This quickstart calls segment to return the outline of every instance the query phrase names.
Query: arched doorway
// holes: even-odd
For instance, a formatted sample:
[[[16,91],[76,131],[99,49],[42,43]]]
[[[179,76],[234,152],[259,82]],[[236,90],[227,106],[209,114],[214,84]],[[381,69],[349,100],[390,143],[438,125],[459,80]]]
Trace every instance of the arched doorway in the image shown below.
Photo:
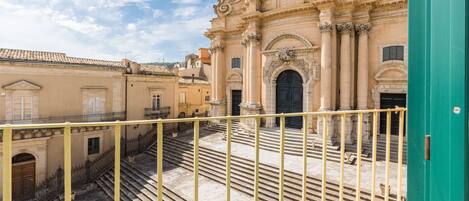
[[[33,155],[26,153],[20,153],[22,154],[15,155],[12,159],[12,184],[13,196],[12,194],[14,200],[27,200],[35,198],[36,177],[35,172],[36,174],[35,167],[35,158]]]
[[[286,70],[279,74],[276,80],[276,113],[290,113],[303,112],[303,81],[300,74],[295,71],[291,70]],[[300,116],[298,117],[290,117],[286,118],[286,127],[295,128],[302,128],[302,117]],[[279,120],[277,117],[276,122],[277,126],[279,126]]]

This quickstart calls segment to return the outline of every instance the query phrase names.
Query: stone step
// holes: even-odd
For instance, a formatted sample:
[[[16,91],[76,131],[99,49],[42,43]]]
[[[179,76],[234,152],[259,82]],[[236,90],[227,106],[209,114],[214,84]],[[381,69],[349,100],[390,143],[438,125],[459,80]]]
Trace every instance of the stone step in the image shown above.
[[[286,129],[286,139],[285,143],[286,153],[288,154],[300,156],[302,155],[302,135],[301,130],[293,129]],[[261,148],[271,151],[278,151],[279,141],[279,130],[274,128],[261,128],[260,136],[261,138]],[[254,145],[254,135],[242,129],[234,132],[233,139],[234,142],[252,146]],[[309,135],[308,138],[310,144],[314,143],[314,147],[311,157],[322,159],[322,139],[317,135]],[[386,146],[385,139],[386,135],[381,135],[378,137],[377,150],[377,159],[381,161],[385,161]],[[329,157],[336,162],[340,162],[340,147],[328,144],[328,157]],[[397,162],[398,158],[398,143],[395,139],[391,141],[391,153],[390,162]],[[367,144],[363,144],[363,151],[362,160],[365,161],[371,162],[371,145]],[[346,145],[346,153],[351,156],[349,162],[351,163],[356,156],[356,145]],[[215,129],[219,129],[220,132],[226,130],[226,124],[218,124]],[[404,153],[403,162],[406,163],[406,144],[405,142],[403,151]],[[314,154],[320,154],[315,156]]]
[[[121,166],[121,195],[122,199],[133,200],[157,200],[157,184],[156,180],[149,175],[141,171],[132,165],[122,159]],[[112,198],[114,197],[114,168],[112,168],[97,179],[96,182],[107,195]],[[184,201],[185,199],[178,195],[174,192],[163,186],[163,200],[172,201]]]
[[[212,177],[219,175],[216,180],[221,183],[225,183],[225,153],[200,147],[200,165],[201,174],[207,174]],[[185,165],[187,169],[192,170],[192,162],[193,158],[192,151],[192,145],[173,139],[167,139],[165,142],[165,156],[172,155],[164,159],[181,165]],[[238,190],[252,194],[252,184],[254,162],[240,157],[232,156],[232,180],[244,185],[248,180],[251,187],[246,187],[246,185],[234,186],[232,188],[238,188],[241,186],[245,190]],[[277,199],[278,171],[273,167],[261,164],[260,174],[261,190],[261,196],[264,192],[271,192],[264,196],[271,199],[262,199],[265,200],[273,200]],[[287,197],[293,200],[300,200],[301,192],[301,175],[293,172],[285,171],[285,195],[290,194],[294,194],[294,196]],[[308,177],[308,200],[320,200],[320,189],[321,181],[316,178]],[[338,200],[338,184],[328,182],[328,200]],[[346,196],[346,200],[354,200],[354,189],[346,187],[344,190]],[[156,156],[156,149],[152,148],[146,153]],[[368,200],[369,194],[364,193],[363,200]],[[238,179],[238,177],[245,177],[245,179]],[[209,171],[202,172],[207,169]],[[261,187],[265,185],[269,187]]]

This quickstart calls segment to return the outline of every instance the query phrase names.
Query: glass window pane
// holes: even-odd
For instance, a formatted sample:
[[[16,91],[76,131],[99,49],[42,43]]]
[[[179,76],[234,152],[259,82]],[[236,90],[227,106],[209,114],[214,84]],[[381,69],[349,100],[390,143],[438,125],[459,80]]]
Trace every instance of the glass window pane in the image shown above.
[[[383,51],[383,61],[388,61],[390,59],[389,56],[389,47],[385,47]]]
[[[404,47],[402,46],[398,46],[397,51],[397,58],[395,59],[400,60],[404,60]]]

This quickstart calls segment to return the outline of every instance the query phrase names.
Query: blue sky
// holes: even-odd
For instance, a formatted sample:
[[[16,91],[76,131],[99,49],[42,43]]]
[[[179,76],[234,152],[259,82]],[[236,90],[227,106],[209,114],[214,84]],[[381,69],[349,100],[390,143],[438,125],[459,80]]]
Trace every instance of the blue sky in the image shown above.
[[[179,61],[188,53],[196,52],[199,47],[207,47],[210,41],[202,35],[210,25],[210,19],[214,17],[213,6],[217,0],[0,0],[0,24],[3,28],[0,32],[0,48],[24,49],[46,51],[63,52],[70,56],[114,60],[119,60],[125,57],[140,62],[148,62],[169,61]]]

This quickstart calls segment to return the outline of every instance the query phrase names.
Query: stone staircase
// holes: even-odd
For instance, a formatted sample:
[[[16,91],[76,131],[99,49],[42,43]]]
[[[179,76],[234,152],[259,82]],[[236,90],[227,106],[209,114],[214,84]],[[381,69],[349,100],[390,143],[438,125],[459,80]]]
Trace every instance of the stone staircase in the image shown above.
[[[303,135],[302,130],[285,128],[285,153],[288,154],[298,156],[302,156]],[[279,151],[279,128],[260,128],[260,148],[266,150],[275,152]],[[240,127],[238,123],[233,123],[233,132],[232,141],[236,143],[243,144],[250,146],[254,146],[255,137],[254,136],[254,132]],[[308,136],[308,157],[319,159],[322,159],[322,139],[317,135],[313,134]],[[340,146],[336,146],[329,144],[327,146],[327,151],[328,161],[340,162]],[[377,160],[385,161],[386,145],[385,135],[380,135],[378,138],[377,151]],[[354,164],[356,160],[356,145],[346,145],[345,156],[345,163],[350,164]],[[391,162],[398,162],[398,143],[397,138],[391,140]],[[371,162],[371,144],[363,143],[363,149],[362,160],[364,161]],[[205,131],[212,132],[226,132],[226,124],[218,124],[203,128]],[[406,143],[404,143],[404,155],[403,162],[406,163]]]
[[[200,147],[199,158],[199,174],[220,183],[224,184],[226,176],[225,153],[202,147]],[[253,196],[254,161],[232,155],[231,178],[232,188],[247,194]],[[191,171],[193,170],[193,145],[173,138],[164,138],[164,161]],[[259,194],[260,200],[267,201],[278,200],[278,168],[264,164],[260,164],[260,177]],[[294,201],[301,200],[302,178],[301,174],[289,171],[285,171],[284,195],[284,200],[289,200]],[[308,177],[308,200],[321,200],[321,179],[313,177]],[[333,201],[338,200],[339,188],[339,184],[331,182],[327,182],[327,200]],[[345,186],[344,191],[344,200],[355,200],[355,192],[354,188]],[[156,145],[145,152],[153,157],[156,157]],[[361,194],[361,200],[370,200],[370,193],[363,191]],[[375,200],[384,200],[382,196],[377,196]],[[394,197],[389,200],[395,200]]]
[[[151,176],[146,173],[141,171],[129,163],[122,159],[121,164],[121,186],[120,184],[121,191],[120,195],[122,201],[140,201],[157,200],[157,183],[154,176]],[[99,177],[95,182],[110,198],[114,198],[114,167]],[[178,195],[174,192],[167,188],[168,187],[163,186],[163,200],[168,201],[185,201],[185,199]]]

